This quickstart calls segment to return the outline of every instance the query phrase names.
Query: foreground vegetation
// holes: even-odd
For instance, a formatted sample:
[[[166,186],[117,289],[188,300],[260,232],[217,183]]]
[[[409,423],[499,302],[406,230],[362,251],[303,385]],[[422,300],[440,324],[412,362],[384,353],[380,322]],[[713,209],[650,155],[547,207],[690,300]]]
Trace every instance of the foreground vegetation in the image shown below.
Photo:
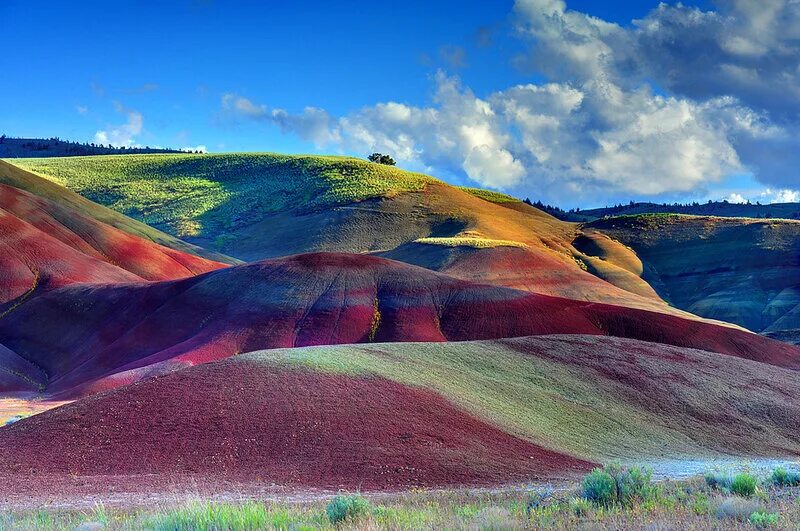
[[[735,474],[722,471],[682,481],[653,482],[647,469],[612,465],[589,473],[577,486],[554,488],[550,486],[488,491],[481,490],[437,491],[418,490],[400,494],[383,494],[366,497],[359,494],[340,494],[328,499],[294,503],[247,501],[236,504],[196,500],[176,505],[136,510],[111,509],[99,504],[89,511],[14,513],[0,514],[0,529],[72,529],[81,525],[86,529],[217,530],[290,529],[376,529],[553,529],[576,528],[607,529],[633,528],[752,529],[797,529],[800,524],[800,472],[777,469],[770,476],[760,478],[746,472]]]

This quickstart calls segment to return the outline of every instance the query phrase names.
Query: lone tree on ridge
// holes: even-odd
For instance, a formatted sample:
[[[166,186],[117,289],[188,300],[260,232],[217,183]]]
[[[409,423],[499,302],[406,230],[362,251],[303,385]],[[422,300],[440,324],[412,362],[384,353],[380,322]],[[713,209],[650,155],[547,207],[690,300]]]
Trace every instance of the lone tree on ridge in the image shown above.
[[[391,156],[379,153],[372,153],[368,158],[369,161],[376,163],[387,165],[395,165],[396,163],[394,159]]]

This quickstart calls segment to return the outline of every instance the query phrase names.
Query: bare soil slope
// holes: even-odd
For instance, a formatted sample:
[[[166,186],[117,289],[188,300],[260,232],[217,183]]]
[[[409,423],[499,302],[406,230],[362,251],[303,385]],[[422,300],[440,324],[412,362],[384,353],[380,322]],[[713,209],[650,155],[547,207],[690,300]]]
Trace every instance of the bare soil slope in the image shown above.
[[[725,355],[626,339],[597,336],[557,336],[475,342],[350,345],[268,350],[193,367],[88,397],[0,429],[3,466],[0,476],[10,483],[24,478],[93,477],[106,475],[147,482],[149,477],[207,477],[311,487],[379,489],[509,483],[574,475],[592,466],[591,461],[616,457],[650,459],[696,456],[790,456],[800,454],[796,434],[800,426],[800,410],[795,397],[800,391],[795,371]]]
[[[800,222],[787,220],[759,220],[739,218],[721,218],[667,215],[646,215],[612,218],[592,223],[585,228],[597,230],[633,248],[645,264],[644,277],[666,299],[678,307],[701,316],[737,324],[757,332],[775,332],[800,328]]]
[[[236,360],[203,365],[95,396],[21,421],[0,432],[5,472],[21,474],[129,475],[134,474],[229,476],[285,485],[355,488],[404,488],[418,486],[492,484],[565,474],[590,468],[590,463],[545,449],[506,433],[463,412],[433,392],[402,385],[382,378],[328,375],[304,369],[282,369]]]

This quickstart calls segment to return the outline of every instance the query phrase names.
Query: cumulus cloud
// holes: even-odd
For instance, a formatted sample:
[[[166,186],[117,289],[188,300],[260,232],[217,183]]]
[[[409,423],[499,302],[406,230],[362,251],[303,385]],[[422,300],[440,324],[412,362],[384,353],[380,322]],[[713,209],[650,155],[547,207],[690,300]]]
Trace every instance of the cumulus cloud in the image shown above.
[[[563,0],[516,0],[514,15],[519,37],[530,43],[530,51],[516,61],[547,81],[502,88],[480,97],[456,78],[440,71],[433,79],[436,89],[430,105],[413,106],[398,102],[377,103],[336,118],[313,106],[297,114],[272,108],[233,94],[223,96],[222,108],[238,116],[270,122],[319,146],[353,153],[388,152],[407,166],[445,174],[461,174],[482,185],[559,201],[607,197],[700,194],[729,175],[751,172],[771,189],[792,189],[798,178],[795,170],[800,164],[800,6],[798,0],[766,0],[757,4],[743,0],[720,0],[718,10],[706,12],[681,5],[660,4],[644,18],[624,27],[568,8]]]
[[[310,106],[305,108],[302,113],[292,114],[281,108],[269,109],[265,104],[258,104],[245,97],[232,93],[222,95],[221,104],[223,113],[234,118],[247,118],[271,123],[278,126],[282,132],[294,134],[311,141],[318,147],[326,146],[341,141],[333,119],[325,110]]]
[[[103,130],[99,130],[95,133],[94,142],[101,144],[109,144],[116,147],[127,146],[137,146],[135,137],[142,133],[143,127],[143,118],[140,112],[126,108],[116,101],[114,104],[117,112],[126,116],[127,120],[124,124],[113,126]]]
[[[793,203],[800,202],[800,191],[787,189],[775,190],[771,189],[767,189],[760,194],[760,201],[773,204],[776,203]]]
[[[768,188],[760,192],[746,193],[732,193],[724,199],[729,202],[739,204],[750,203],[774,204],[783,203],[795,203],[800,202],[800,191],[788,189],[774,189]]]
[[[726,134],[743,167],[768,184],[785,185],[797,182],[798,176],[795,169],[800,161],[800,53],[800,3],[795,0],[766,0],[760,3],[743,0],[719,0],[717,11],[705,11],[692,7],[662,3],[642,19],[625,28],[570,9],[561,0],[518,0],[515,5],[521,34],[533,39],[532,50],[524,59],[534,68],[553,78],[579,84],[603,83],[620,88],[622,97],[644,85],[654,83],[675,97],[697,104],[726,101],[727,112],[713,119]]]
[[[313,107],[306,107],[301,114],[291,114],[282,109],[275,109],[270,112],[269,117],[284,133],[294,133],[301,137],[312,141],[316,146],[320,147],[339,142],[340,138],[339,133],[333,125],[333,120],[326,110]]]
[[[748,200],[744,198],[745,197],[738,193],[733,193],[728,196],[725,200],[731,203],[740,204],[744,204],[748,202]]]

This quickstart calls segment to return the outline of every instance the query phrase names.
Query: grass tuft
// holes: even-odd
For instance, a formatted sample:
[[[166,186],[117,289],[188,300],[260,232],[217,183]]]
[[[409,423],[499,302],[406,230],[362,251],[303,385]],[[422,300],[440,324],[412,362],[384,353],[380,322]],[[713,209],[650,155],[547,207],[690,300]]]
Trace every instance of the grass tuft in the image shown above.
[[[774,485],[785,487],[800,486],[800,472],[787,470],[784,468],[777,468],[772,472],[771,481]]]
[[[747,473],[741,473],[736,475],[731,485],[731,492],[737,495],[747,498],[752,497],[756,492],[758,481],[756,477]]]

